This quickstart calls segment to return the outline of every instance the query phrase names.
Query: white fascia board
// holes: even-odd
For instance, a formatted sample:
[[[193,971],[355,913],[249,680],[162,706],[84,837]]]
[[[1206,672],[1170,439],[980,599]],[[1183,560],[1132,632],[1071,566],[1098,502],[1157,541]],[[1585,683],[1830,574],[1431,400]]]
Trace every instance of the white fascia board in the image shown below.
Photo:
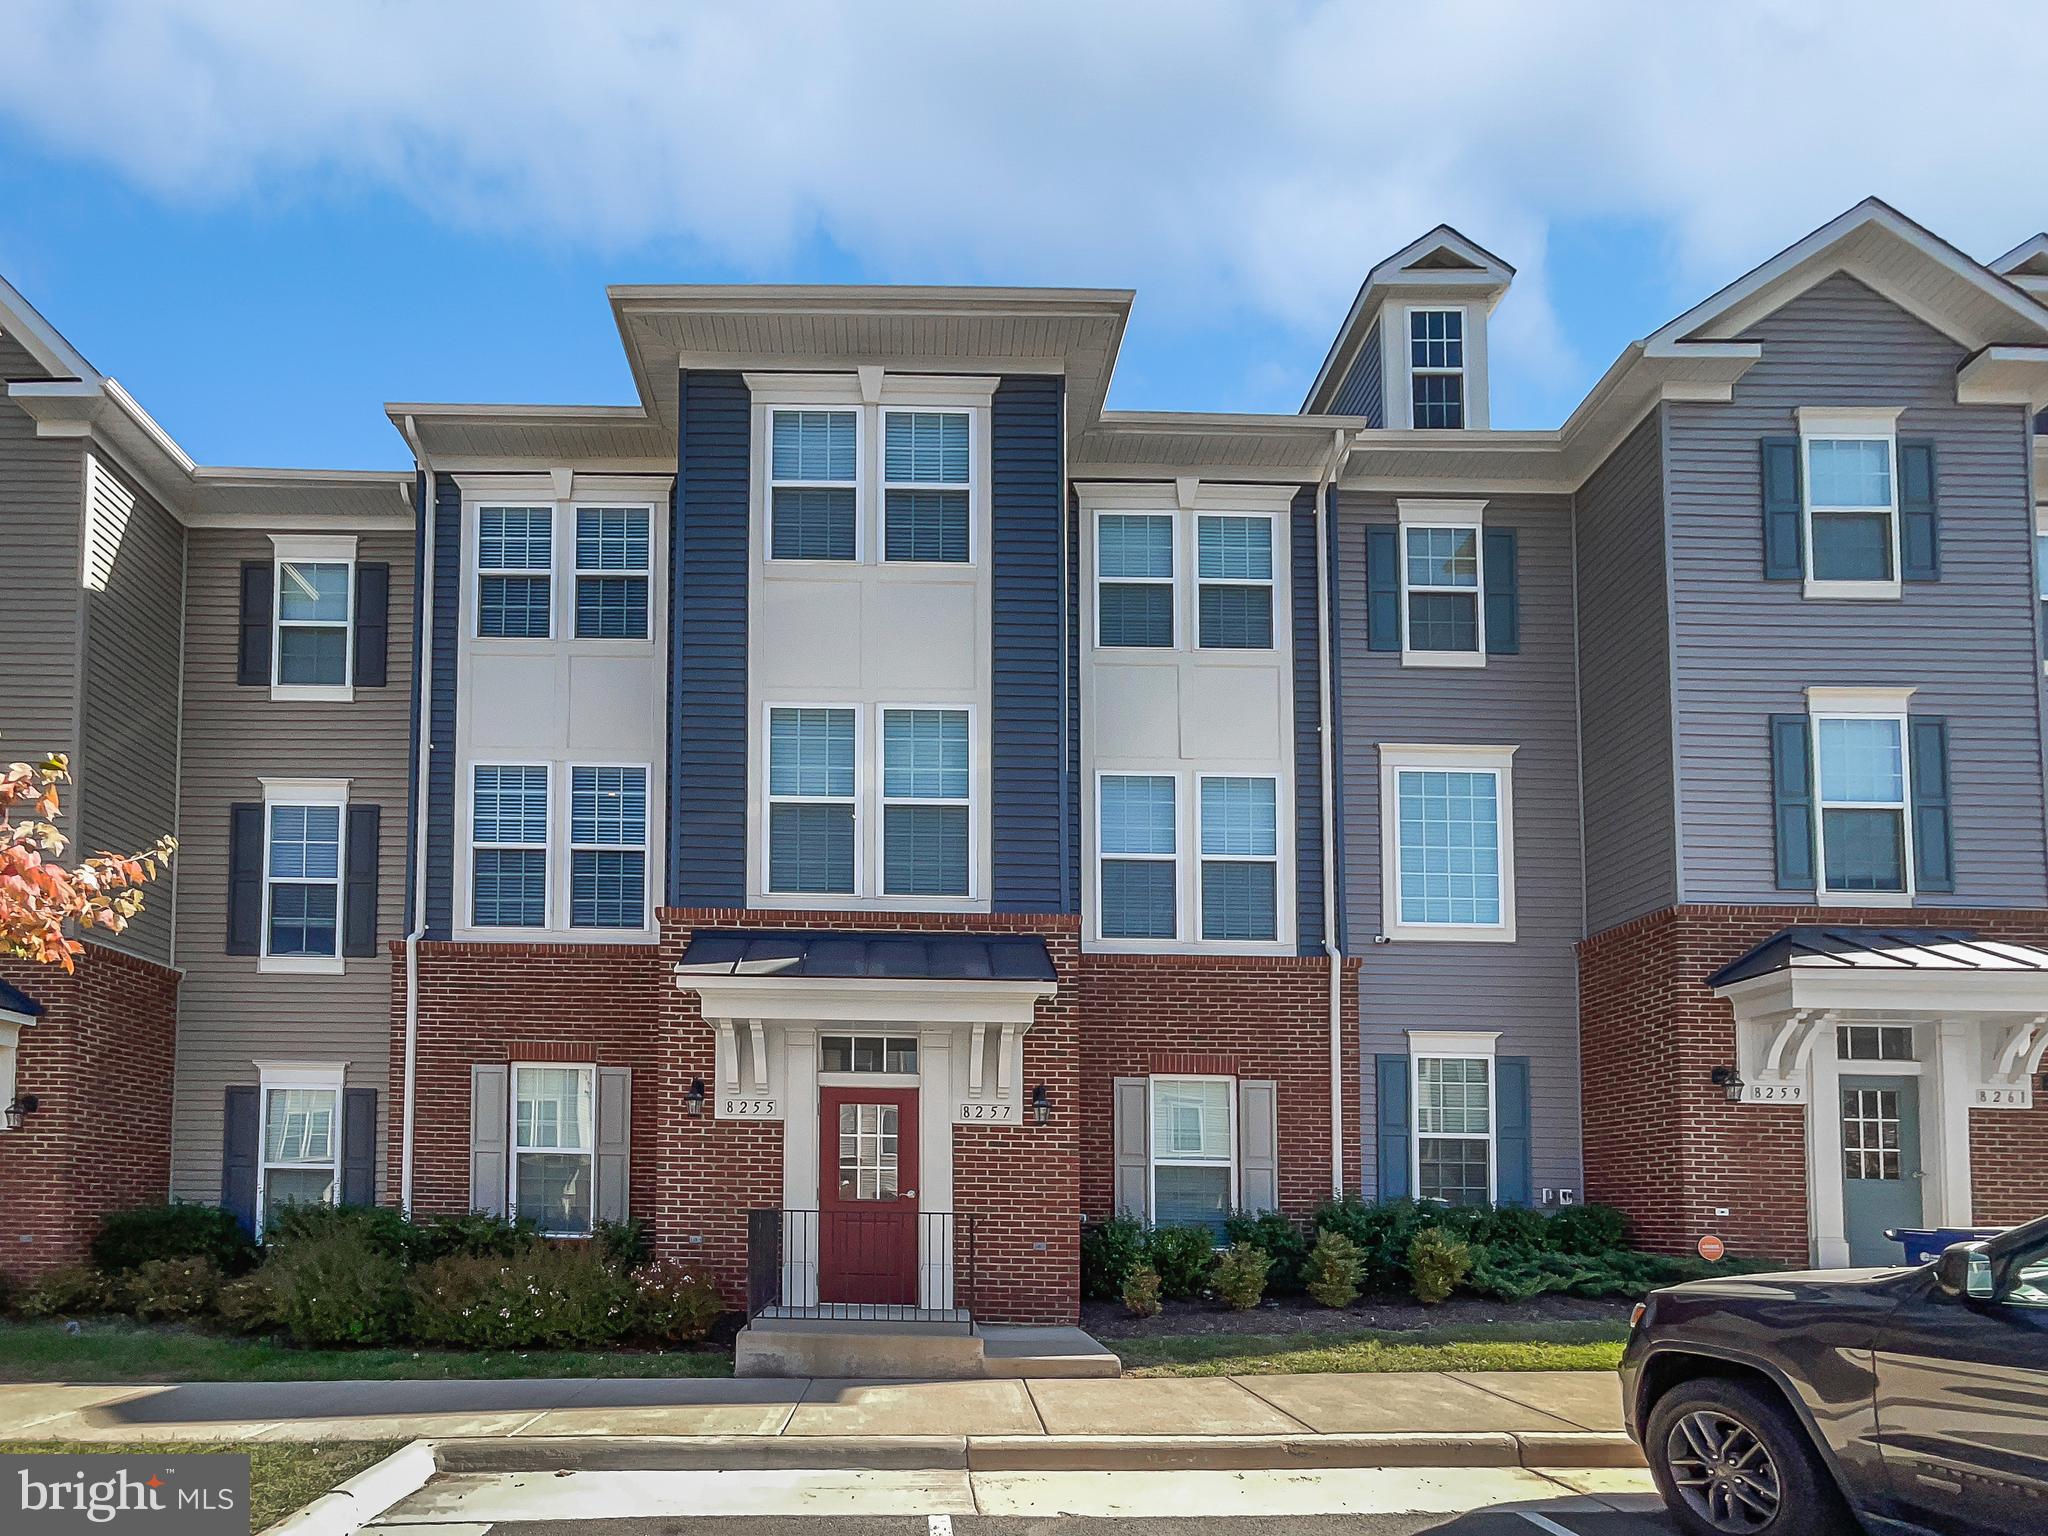
[[[1893,969],[1880,970],[1840,966],[1795,966],[1715,989],[1716,995],[1732,1001],[1738,1019],[1804,1010],[1828,1012],[1866,1010],[1923,1013],[1939,1018],[1963,1015],[2048,1013],[2048,972],[1971,970],[1959,968]]]
[[[2048,406],[2048,346],[1991,346],[1970,357],[1957,372],[1957,400],[1959,404],[1998,404],[2019,405],[2038,411]]]
[[[715,977],[681,972],[674,978],[678,989],[697,993],[705,1018],[797,1022],[837,1022],[900,1025],[984,1023],[1032,1025],[1037,1001],[1055,996],[1058,985],[1050,981],[873,980],[856,978],[797,978],[769,975]]]
[[[54,375],[72,377],[96,383],[101,377],[75,348],[4,277],[0,277],[0,331],[14,337],[46,371]]]

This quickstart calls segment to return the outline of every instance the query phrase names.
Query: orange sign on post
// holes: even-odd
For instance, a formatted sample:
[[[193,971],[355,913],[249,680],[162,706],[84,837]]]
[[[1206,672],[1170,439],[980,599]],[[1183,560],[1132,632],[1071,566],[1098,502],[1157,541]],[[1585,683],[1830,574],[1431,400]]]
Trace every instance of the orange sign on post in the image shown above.
[[[1697,1251],[1702,1259],[1709,1262],[1717,1261],[1723,1257],[1726,1251],[1725,1243],[1717,1235],[1707,1234],[1700,1238],[1697,1245]]]

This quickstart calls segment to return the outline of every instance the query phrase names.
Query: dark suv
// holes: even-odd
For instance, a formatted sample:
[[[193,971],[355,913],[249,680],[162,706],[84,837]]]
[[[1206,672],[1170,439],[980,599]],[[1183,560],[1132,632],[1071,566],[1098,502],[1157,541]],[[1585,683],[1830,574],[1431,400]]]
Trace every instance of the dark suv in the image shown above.
[[[1770,1274],[1697,1281],[1654,1292],[1639,1308],[1620,1370],[1627,1422],[1680,1529],[1704,1536],[1826,1536],[1858,1529],[2048,1536],[2048,1217],[1985,1242],[1958,1244],[1921,1268]]]

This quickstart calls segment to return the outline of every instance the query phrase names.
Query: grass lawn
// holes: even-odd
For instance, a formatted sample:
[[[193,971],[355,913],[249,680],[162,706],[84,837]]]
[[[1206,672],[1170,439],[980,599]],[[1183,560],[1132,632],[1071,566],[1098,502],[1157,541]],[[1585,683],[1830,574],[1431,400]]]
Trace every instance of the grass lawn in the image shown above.
[[[1627,1337],[1626,1323],[1595,1321],[1449,1326],[1419,1335],[1415,1332],[1298,1333],[1291,1335],[1216,1335],[1118,1339],[1110,1342],[1132,1376],[1204,1376],[1303,1373],[1459,1370],[1613,1370],[1618,1363]]]
[[[251,1531],[260,1531],[398,1449],[403,1442],[291,1443],[262,1444],[181,1442],[172,1444],[118,1444],[36,1441],[32,1442],[0,1442],[0,1453],[30,1453],[156,1455],[202,1453],[248,1454],[251,1458]]]
[[[718,1377],[732,1374],[730,1351],[519,1351],[473,1352],[418,1348],[315,1349],[211,1334],[183,1327],[150,1327],[118,1319],[88,1320],[78,1336],[68,1336],[60,1322],[0,1322],[0,1382],[145,1382],[366,1379],[491,1379],[608,1377]]]

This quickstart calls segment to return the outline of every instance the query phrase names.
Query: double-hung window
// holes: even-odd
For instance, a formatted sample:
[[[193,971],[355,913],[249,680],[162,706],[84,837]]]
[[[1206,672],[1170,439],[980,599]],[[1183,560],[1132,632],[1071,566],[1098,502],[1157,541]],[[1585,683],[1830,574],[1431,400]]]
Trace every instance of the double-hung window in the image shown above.
[[[595,1124],[594,1069],[588,1066],[518,1066],[514,1068],[512,1199],[515,1214],[549,1236],[587,1236],[594,1227]]]
[[[485,506],[478,508],[478,552],[477,633],[480,638],[547,639],[552,633],[553,508],[549,506]]]
[[[267,808],[265,955],[271,957],[338,957],[338,926],[342,873],[342,803],[339,799],[324,803],[302,804],[270,803]]]
[[[964,563],[970,560],[971,444],[970,417],[966,412],[888,410],[884,414],[884,559],[890,562]]]
[[[1104,513],[1097,519],[1098,646],[1106,647],[1173,648],[1175,641],[1174,599],[1175,515],[1158,513]]]
[[[1150,1078],[1152,1214],[1155,1225],[1205,1227],[1222,1238],[1226,1218],[1237,1204],[1233,1080],[1219,1077],[1181,1078]]]
[[[1205,649],[1270,649],[1273,644],[1273,518],[1263,516],[1203,515],[1197,518],[1198,645]]]
[[[1514,938],[1513,842],[1510,764],[1513,748],[1459,748],[1382,745],[1383,933],[1392,938],[1506,940]]]
[[[571,771],[570,925],[585,928],[640,928],[647,925],[646,883],[648,787],[645,767],[573,765]]]
[[[1099,927],[1104,939],[1177,939],[1178,835],[1175,776],[1169,774],[1124,775],[1106,774],[1099,781],[1098,813]]]
[[[476,927],[544,928],[548,921],[549,767],[543,764],[477,764],[473,766],[472,837],[473,848],[472,921]]]
[[[1202,939],[1216,941],[1271,941],[1277,938],[1278,882],[1277,780],[1269,777],[1203,776],[1200,780],[1201,894]]]
[[[1802,409],[1800,415],[1806,538],[1807,579],[1815,596],[1896,596],[1900,574],[1900,528],[1894,412],[1856,412]]]
[[[259,1168],[258,1235],[268,1229],[281,1210],[293,1205],[332,1204],[338,1201],[341,1157],[340,1086],[338,1074],[299,1069],[287,1072],[265,1071],[261,1087],[261,1159]]]
[[[1462,428],[1465,424],[1465,399],[1464,310],[1455,308],[1439,309],[1413,309],[1408,312],[1412,417],[1412,426],[1419,428]]]
[[[858,823],[858,716],[853,708],[773,707],[769,710],[768,813],[768,888],[771,893],[854,894],[857,890],[856,834]]]
[[[1911,849],[1906,752],[1906,719],[1903,713],[1838,715],[1816,711],[1812,716],[1817,774],[1821,864],[1821,895],[1904,895],[1910,892]]]
[[[1485,661],[1483,570],[1480,524],[1411,522],[1404,518],[1400,531],[1403,557],[1401,561],[1404,659],[1438,665],[1482,665]]]
[[[346,688],[351,682],[351,630],[353,563],[347,560],[279,558],[276,563],[277,600],[275,678],[278,686],[289,688]]]
[[[1457,1205],[1486,1204],[1493,1200],[1494,1170],[1493,1060],[1491,1056],[1416,1053],[1413,1057],[1415,1114],[1415,1187],[1419,1198]]]
[[[771,413],[769,547],[771,559],[853,561],[859,558],[858,517],[858,464],[859,414],[856,410],[775,409]]]
[[[646,507],[580,507],[576,509],[575,635],[579,639],[646,639],[649,631],[650,513]]]
[[[882,711],[883,757],[882,790],[883,894],[891,896],[967,896],[971,894],[971,759],[969,714],[966,710],[886,709]]]

